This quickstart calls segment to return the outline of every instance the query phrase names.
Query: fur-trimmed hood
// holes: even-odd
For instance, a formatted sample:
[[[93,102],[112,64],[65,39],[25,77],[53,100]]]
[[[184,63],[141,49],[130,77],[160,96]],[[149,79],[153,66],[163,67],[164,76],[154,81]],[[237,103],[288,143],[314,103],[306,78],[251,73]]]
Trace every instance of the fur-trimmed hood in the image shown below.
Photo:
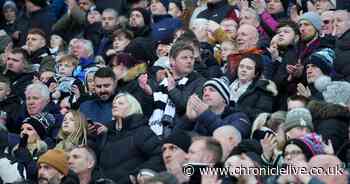
[[[319,101],[313,100],[308,103],[307,107],[310,111],[312,115],[313,119],[313,121],[317,120],[321,120],[334,118],[338,118],[343,119],[349,121],[350,117],[350,113],[347,107],[342,106],[340,105],[329,103],[323,101]]]
[[[131,68],[127,70],[127,72],[123,78],[121,79],[125,82],[127,82],[135,79],[140,75],[146,72],[147,71],[147,67],[146,63],[140,63],[142,64],[138,64]]]
[[[326,102],[338,104],[343,105],[345,106],[350,104],[350,83],[345,81],[332,81],[330,77],[328,76],[321,76],[315,80],[314,85],[317,90],[322,93],[323,97]]]
[[[273,96],[277,96],[278,94],[278,90],[276,85],[273,81],[265,79],[261,79],[263,80],[258,80],[256,83],[256,88],[258,88],[262,89],[262,90],[272,94]]]

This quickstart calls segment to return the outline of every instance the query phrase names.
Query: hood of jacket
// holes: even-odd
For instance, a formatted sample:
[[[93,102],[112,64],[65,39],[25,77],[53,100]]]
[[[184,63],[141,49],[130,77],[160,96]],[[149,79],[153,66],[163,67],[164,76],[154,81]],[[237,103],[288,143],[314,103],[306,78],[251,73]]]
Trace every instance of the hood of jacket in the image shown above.
[[[270,93],[274,96],[277,96],[278,94],[277,86],[276,85],[273,81],[269,80],[262,79],[264,80],[259,80],[255,82],[255,88],[257,88],[266,92]]]
[[[122,79],[124,82],[127,82],[135,79],[140,75],[146,72],[147,71],[147,67],[146,63],[140,63],[142,64],[138,64],[127,70],[126,74],[125,75]]]
[[[48,47],[46,46],[43,47],[37,50],[30,54],[29,59],[29,61],[33,64],[40,64],[41,59],[45,57],[50,56],[50,51]]]
[[[115,121],[112,122],[107,125],[108,127],[108,132],[111,133],[115,133],[118,131],[129,131],[146,125],[146,119],[145,119],[143,114],[132,114],[122,120],[122,126],[121,130],[117,130]]]
[[[349,121],[350,117],[350,112],[349,114],[348,108],[340,105],[329,103],[323,101],[319,101],[313,100],[308,103],[307,107],[310,111],[314,120],[332,119],[333,118],[345,119],[345,120]]]

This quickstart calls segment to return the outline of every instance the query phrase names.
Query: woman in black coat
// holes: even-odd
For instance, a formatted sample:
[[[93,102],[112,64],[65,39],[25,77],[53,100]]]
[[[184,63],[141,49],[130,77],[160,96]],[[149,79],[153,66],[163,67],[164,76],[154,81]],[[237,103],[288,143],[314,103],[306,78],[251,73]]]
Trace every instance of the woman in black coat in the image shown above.
[[[109,124],[108,131],[101,136],[99,138],[95,147],[98,158],[98,169],[103,176],[111,179],[120,184],[129,183],[129,175],[135,175],[141,169],[148,168],[157,171],[165,170],[161,156],[161,142],[151,129],[150,129],[144,116],[139,102],[131,95],[127,93],[119,93],[114,99],[112,108],[113,122]]]
[[[278,94],[276,86],[272,81],[264,80],[260,79],[263,72],[263,68],[262,59],[260,55],[254,54],[248,54],[242,58],[239,64],[237,71],[237,78],[231,83],[230,87],[231,97],[231,101],[235,101],[235,106],[234,106],[237,111],[243,112],[247,114],[251,121],[254,121],[259,114],[263,112],[272,112],[273,108],[273,102],[276,95]]]

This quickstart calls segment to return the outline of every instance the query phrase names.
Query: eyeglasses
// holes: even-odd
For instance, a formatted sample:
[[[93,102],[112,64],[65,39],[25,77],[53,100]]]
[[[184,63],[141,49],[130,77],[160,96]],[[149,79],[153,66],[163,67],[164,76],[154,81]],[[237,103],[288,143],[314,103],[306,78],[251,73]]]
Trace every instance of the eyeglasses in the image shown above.
[[[289,156],[287,155],[292,156],[296,156],[303,153],[301,150],[292,150],[294,151],[286,152],[284,153],[284,157]]]

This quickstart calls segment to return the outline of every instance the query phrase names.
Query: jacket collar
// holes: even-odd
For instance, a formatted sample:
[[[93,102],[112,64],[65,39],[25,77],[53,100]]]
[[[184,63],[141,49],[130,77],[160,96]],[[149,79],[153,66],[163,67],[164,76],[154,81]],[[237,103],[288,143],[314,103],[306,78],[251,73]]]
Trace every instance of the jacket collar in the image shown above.
[[[32,58],[42,58],[50,55],[50,51],[48,47],[46,46],[43,47],[33,52],[30,56]]]
[[[145,125],[145,120],[143,115],[141,114],[133,114],[127,117],[122,120],[122,128],[119,130],[118,131],[116,127],[116,123],[114,120],[109,126],[111,127],[108,130],[109,132],[114,133],[120,131],[126,131],[130,130],[135,129],[144,125]]]
[[[349,50],[350,48],[350,29],[346,31],[342,36],[338,38],[337,43],[337,47],[344,50]]]
[[[153,15],[153,19],[154,23],[156,23],[164,19],[168,18],[172,18],[173,17],[169,14],[166,14],[162,15]]]
[[[271,81],[267,80],[263,80],[259,79],[261,80],[254,80],[247,89],[246,92],[241,95],[238,101],[244,97],[253,93],[258,89],[259,89],[266,92],[270,93],[272,96],[276,96],[278,93],[276,85]]]

